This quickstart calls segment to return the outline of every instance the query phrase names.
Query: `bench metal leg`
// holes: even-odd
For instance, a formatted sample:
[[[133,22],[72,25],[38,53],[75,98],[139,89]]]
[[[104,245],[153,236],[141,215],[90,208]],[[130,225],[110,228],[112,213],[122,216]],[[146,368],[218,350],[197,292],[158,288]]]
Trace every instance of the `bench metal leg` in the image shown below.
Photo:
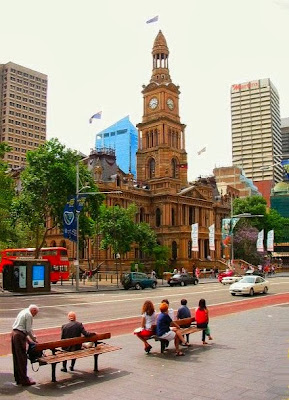
[[[94,371],[98,371],[98,354],[95,354],[94,357]]]
[[[52,382],[56,382],[56,363],[52,363],[54,364],[51,364],[52,370]]]

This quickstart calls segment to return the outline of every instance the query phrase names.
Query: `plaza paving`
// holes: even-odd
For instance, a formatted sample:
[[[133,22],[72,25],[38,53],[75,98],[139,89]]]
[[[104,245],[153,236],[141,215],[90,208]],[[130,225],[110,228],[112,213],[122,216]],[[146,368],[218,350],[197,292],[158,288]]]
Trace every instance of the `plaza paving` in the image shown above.
[[[153,342],[152,354],[148,355],[144,353],[141,342],[132,334],[112,337],[109,343],[121,346],[122,350],[99,356],[99,373],[92,373],[93,357],[77,360],[76,371],[68,374],[62,373],[58,364],[57,369],[58,383],[51,383],[51,366],[42,366],[38,372],[32,372],[29,365],[29,376],[37,381],[37,385],[27,388],[18,387],[13,384],[12,356],[1,356],[0,375],[0,399],[32,399],[43,398],[82,399],[133,400],[138,399],[143,400],[162,399],[175,400],[287,400],[289,396],[288,366],[289,332],[288,328],[289,312],[289,304],[281,304],[212,318],[210,324],[214,342],[206,347],[201,344],[200,332],[190,336],[190,341],[194,345],[185,351],[185,357],[176,357],[171,343],[166,354],[160,354],[160,344]]]

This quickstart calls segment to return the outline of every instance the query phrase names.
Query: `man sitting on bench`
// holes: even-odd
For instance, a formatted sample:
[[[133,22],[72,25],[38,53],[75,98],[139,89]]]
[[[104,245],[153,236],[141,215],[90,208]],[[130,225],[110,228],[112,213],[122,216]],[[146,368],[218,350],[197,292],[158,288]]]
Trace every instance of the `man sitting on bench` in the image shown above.
[[[86,337],[96,334],[86,331],[82,323],[77,321],[76,320],[76,316],[75,312],[71,311],[68,314],[68,318],[69,322],[66,324],[62,326],[61,331],[62,331],[61,335],[61,339],[65,339],[70,338],[79,337],[82,335]],[[72,346],[68,347],[62,349],[64,350],[69,351],[76,351],[81,349],[81,344]],[[63,361],[63,367],[60,371],[67,372],[67,361]],[[71,363],[70,370],[73,371],[76,360],[72,358]]]

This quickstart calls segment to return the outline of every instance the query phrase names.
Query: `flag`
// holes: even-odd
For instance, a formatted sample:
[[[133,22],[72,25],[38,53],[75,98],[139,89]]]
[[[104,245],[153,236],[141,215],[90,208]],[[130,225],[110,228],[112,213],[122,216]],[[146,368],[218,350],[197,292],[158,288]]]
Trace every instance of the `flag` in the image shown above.
[[[157,22],[158,20],[158,15],[146,21],[147,24]]]
[[[199,251],[198,240],[198,223],[196,223],[191,225],[192,229],[191,234],[192,246],[191,250],[194,251],[198,252]]]
[[[209,226],[209,249],[213,251],[215,251],[215,224],[211,224],[213,225]]]
[[[202,148],[199,152],[198,150],[197,154],[200,155],[204,152],[206,151],[206,147]]]
[[[100,119],[101,117],[102,111],[99,112],[93,115],[92,116],[89,120],[89,123],[92,123],[92,120],[95,119]]]
[[[258,233],[257,244],[256,242],[257,251],[259,252],[263,252],[264,250],[264,246],[263,242],[264,238],[264,230],[262,230]]]
[[[268,230],[267,237],[267,251],[274,251],[274,230],[270,230],[269,232]]]

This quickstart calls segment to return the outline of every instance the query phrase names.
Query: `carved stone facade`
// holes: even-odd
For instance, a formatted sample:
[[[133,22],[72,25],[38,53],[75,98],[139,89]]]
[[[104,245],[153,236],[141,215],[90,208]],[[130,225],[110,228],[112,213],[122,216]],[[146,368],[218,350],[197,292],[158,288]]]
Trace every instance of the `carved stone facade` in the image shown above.
[[[221,220],[230,214],[230,204],[220,197],[215,184],[208,179],[202,179],[192,184],[187,183],[187,154],[185,148],[185,125],[181,123],[179,113],[179,88],[171,81],[168,65],[169,52],[164,35],[159,31],[153,46],[153,65],[152,74],[149,84],[143,87],[143,115],[142,122],[137,125],[139,147],[137,153],[137,184],[131,174],[124,174],[117,166],[111,154],[94,150],[85,161],[94,174],[95,179],[101,191],[121,190],[122,194],[107,194],[105,202],[109,206],[117,205],[125,207],[134,202],[137,206],[138,210],[136,222],[146,221],[155,231],[160,244],[168,246],[170,250],[170,262],[172,266],[183,267],[191,271],[194,260],[205,259],[209,256],[213,259],[218,259],[222,258],[221,237]],[[93,260],[92,266],[99,265],[102,261],[108,268],[113,266],[115,262],[114,255],[109,251],[99,250],[99,238],[87,241],[82,264],[87,266],[87,260]],[[199,224],[199,252],[191,252],[191,226],[194,222]],[[124,259],[125,267],[129,267],[131,262],[141,260],[141,254],[135,247]],[[215,251],[209,250],[209,227],[215,223]],[[75,253],[75,246],[68,242],[69,253],[72,259]],[[55,232],[52,238],[57,243],[64,239]]]

